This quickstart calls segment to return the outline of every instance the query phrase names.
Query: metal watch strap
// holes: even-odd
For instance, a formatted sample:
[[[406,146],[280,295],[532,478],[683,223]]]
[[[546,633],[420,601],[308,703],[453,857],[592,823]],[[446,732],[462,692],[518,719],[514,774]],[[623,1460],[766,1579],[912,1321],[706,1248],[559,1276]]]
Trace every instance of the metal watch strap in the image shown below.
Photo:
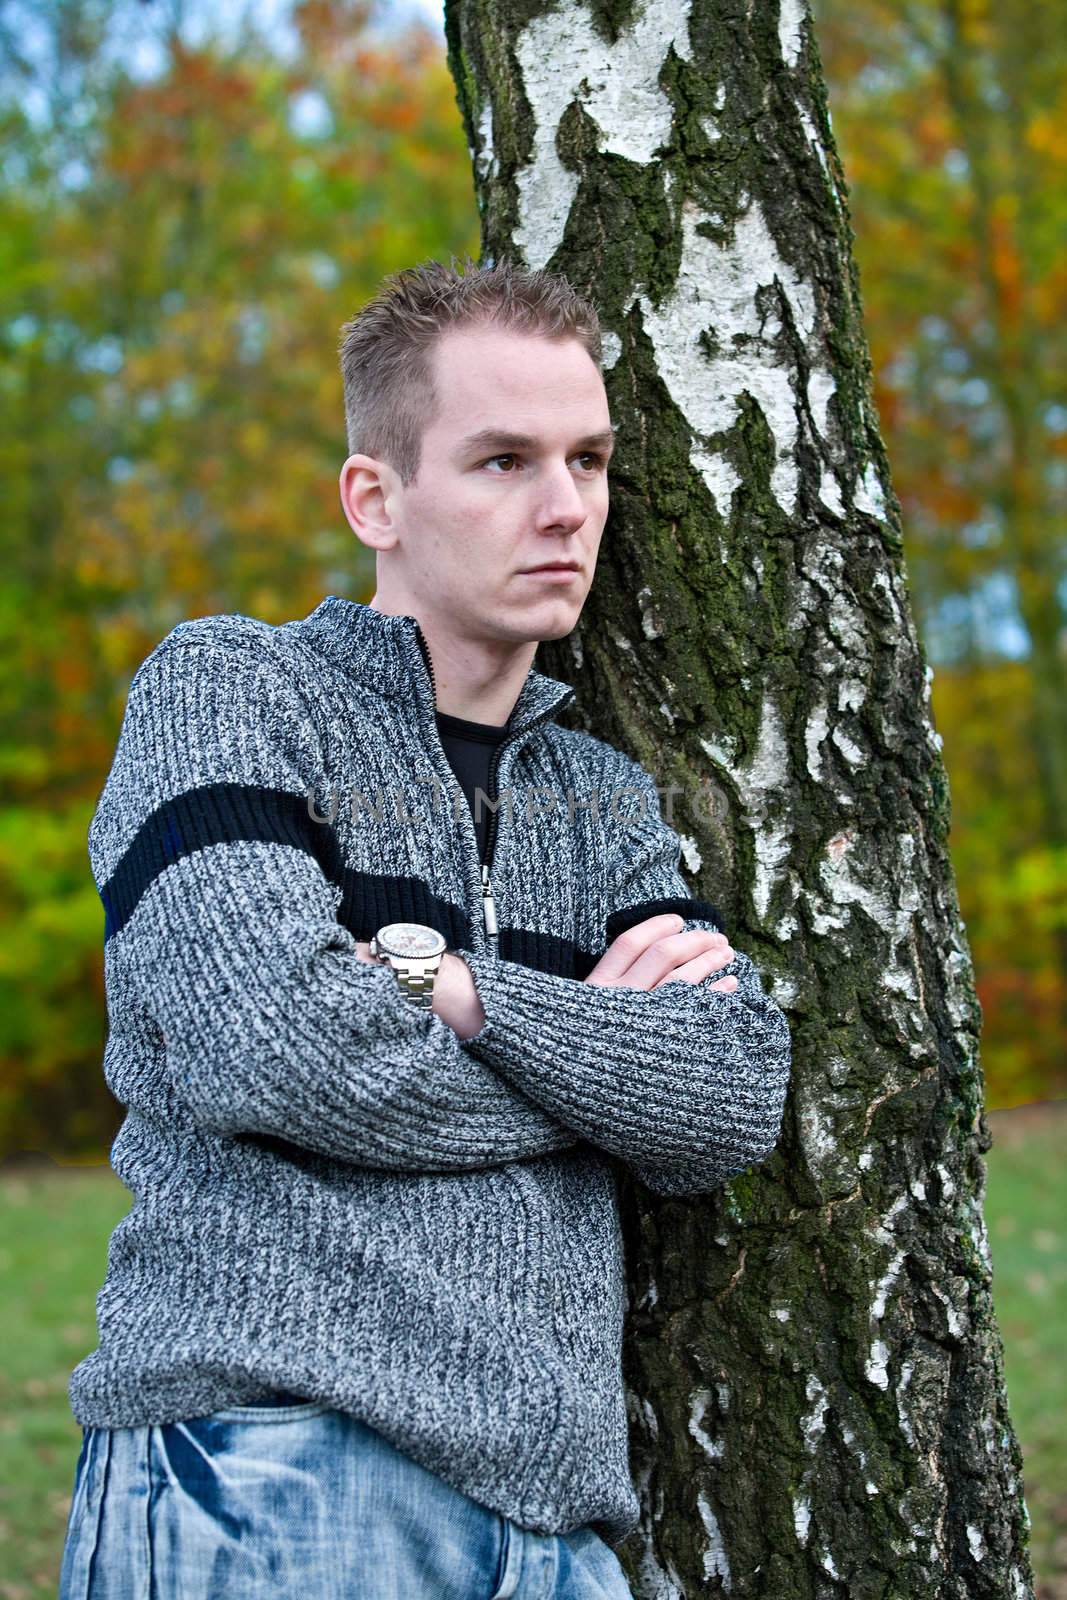
[[[433,973],[404,971],[394,965],[394,969],[401,990],[419,1010],[432,1010],[434,983],[438,968]]]

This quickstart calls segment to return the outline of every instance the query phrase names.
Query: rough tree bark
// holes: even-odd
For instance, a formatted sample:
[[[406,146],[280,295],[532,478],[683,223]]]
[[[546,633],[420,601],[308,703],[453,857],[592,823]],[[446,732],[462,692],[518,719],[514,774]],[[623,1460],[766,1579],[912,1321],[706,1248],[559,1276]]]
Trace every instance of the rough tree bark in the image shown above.
[[[876,421],[846,205],[810,16],[801,0],[648,0],[643,10],[625,1],[447,0],[446,31],[483,225],[483,255],[562,270],[602,309],[607,394],[621,437],[612,469],[612,508],[593,592],[575,634],[538,654],[544,668],[577,683],[585,724],[628,749],[656,774],[695,888],[725,912],[729,934],[764,972],[791,1021],[795,1070],[783,1140],[772,1158],[713,1196],[658,1200],[634,1182],[624,1186],[631,1303],[625,1357],[642,1525],[620,1550],[638,1597],[717,1595],[866,1600],[1021,1600],[1032,1593],[1019,1448],[1008,1417],[983,1208],[987,1130],[978,1049],[980,1014],[947,846],[951,805],[904,568],[899,518]]]

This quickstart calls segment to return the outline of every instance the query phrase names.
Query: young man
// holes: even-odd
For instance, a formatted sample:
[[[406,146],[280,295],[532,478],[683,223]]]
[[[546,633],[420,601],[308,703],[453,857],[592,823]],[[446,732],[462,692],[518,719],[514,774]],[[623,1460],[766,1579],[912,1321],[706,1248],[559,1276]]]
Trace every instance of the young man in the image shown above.
[[[616,1189],[619,1163],[659,1193],[705,1192],[770,1153],[779,1135],[791,1057],[788,1027],[747,956],[729,948],[712,906],[689,895],[652,777],[622,751],[554,720],[576,691],[532,667],[538,641],[569,634],[588,594],[607,513],[611,435],[595,310],[554,274],[431,263],[396,275],[345,329],[341,355],[350,454],[341,472],[341,505],[358,538],[377,552],[377,591],[368,606],[329,595],[306,618],[274,627],[237,613],[184,621],[156,646],[135,674],[115,757],[88,834],[92,868],[106,907],[107,1081],[128,1112],[110,1156],[135,1201],[113,1235],[97,1309],[101,1343],[72,1374],[71,1406],[84,1431],[64,1549],[61,1600],[132,1596],[390,1600],[629,1595],[615,1547],[637,1523],[620,1361],[625,1289]]]

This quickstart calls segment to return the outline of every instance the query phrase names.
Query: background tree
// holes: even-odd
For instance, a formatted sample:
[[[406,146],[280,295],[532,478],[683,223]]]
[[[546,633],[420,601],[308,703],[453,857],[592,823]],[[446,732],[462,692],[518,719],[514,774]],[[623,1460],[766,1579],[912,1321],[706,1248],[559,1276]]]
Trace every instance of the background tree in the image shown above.
[[[795,1071],[788,1128],[775,1156],[713,1197],[664,1201],[627,1186],[632,1308],[626,1352],[643,1522],[627,1556],[637,1594],[1019,1598],[1031,1593],[1019,1452],[1008,1416],[982,1206],[986,1148],[977,997],[948,853],[949,795],[902,555],[900,520],[875,417],[841,170],[833,145],[810,15],[799,0],[754,7],[726,0],[641,9],[448,0],[445,31],[475,175],[485,254],[563,270],[599,304],[607,332],[606,386],[620,438],[598,580],[575,635],[541,652],[547,669],[576,680],[586,720],[688,795],[721,795],[676,821],[695,888],[723,907],[731,936],[768,974],[793,1026]]]

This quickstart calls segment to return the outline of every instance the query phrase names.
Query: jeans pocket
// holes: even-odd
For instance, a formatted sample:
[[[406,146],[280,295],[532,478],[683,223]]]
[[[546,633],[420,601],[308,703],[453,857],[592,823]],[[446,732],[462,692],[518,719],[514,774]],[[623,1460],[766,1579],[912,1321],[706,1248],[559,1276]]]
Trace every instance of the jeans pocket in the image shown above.
[[[521,1542],[521,1530],[502,1514],[496,1513],[494,1517],[499,1538],[498,1557],[489,1600],[507,1600],[514,1595],[521,1572],[521,1547],[513,1550],[513,1532]]]

